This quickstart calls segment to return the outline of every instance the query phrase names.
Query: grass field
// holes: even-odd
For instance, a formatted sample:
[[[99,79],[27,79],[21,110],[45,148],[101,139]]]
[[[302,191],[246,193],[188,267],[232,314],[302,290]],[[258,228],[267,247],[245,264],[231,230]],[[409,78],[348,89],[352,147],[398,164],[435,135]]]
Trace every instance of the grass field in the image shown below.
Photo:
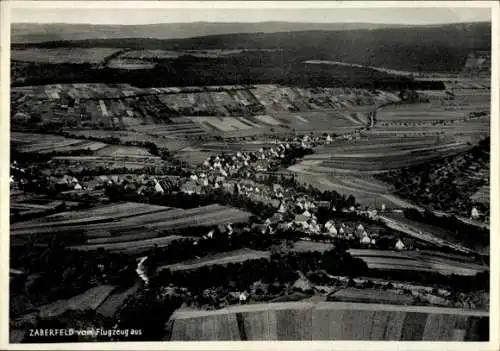
[[[282,303],[236,306],[214,311],[178,311],[172,315],[169,332],[172,341],[223,340],[384,340],[431,340],[435,341],[476,340],[481,339],[478,321],[488,323],[489,313],[446,308],[334,302],[309,303],[305,302],[288,302]]]
[[[225,265],[230,263],[234,263],[243,262],[249,260],[255,260],[263,258],[270,259],[270,252],[252,250],[248,249],[243,249],[241,250],[233,251],[214,255],[205,257],[195,260],[191,260],[170,265],[167,265],[159,267],[158,270],[159,271],[166,269],[170,269],[171,271],[188,270],[196,269],[207,266],[216,265]]]
[[[199,124],[195,123],[186,117],[178,117],[169,119],[174,123],[169,125],[161,124],[143,124],[135,126],[131,126],[129,129],[142,133],[159,137],[165,139],[180,139],[202,137],[208,136],[208,134]]]
[[[108,61],[107,67],[112,68],[123,69],[127,70],[146,69],[150,69],[154,68],[156,64],[154,63],[142,61],[137,59],[125,58],[119,58],[111,60],[109,63]]]
[[[96,312],[101,315],[105,317],[113,317],[129,297],[133,295],[139,290],[140,286],[137,284],[129,288],[121,291],[115,290],[112,294],[107,297],[101,305],[97,308]]]
[[[370,134],[358,139],[347,141],[341,141],[319,148],[316,153],[305,157],[303,162],[293,168],[298,171],[303,170],[312,173],[327,173],[331,175],[367,174],[378,173],[388,170],[422,163],[459,153],[473,147],[465,141],[455,141],[450,137],[435,137],[425,136],[405,138],[396,134],[392,135],[373,135],[370,130]]]
[[[215,204],[186,210],[146,204],[125,202],[102,206],[87,210],[61,213],[30,221],[13,223],[11,227],[11,237],[21,240],[35,236],[41,238],[63,233],[68,235],[68,238],[77,237],[80,232],[84,237],[86,243],[70,245],[73,249],[85,251],[103,249],[111,251],[119,251],[130,254],[135,254],[152,249],[155,245],[160,247],[169,245],[171,241],[188,237],[182,236],[169,235],[172,231],[195,226],[205,227],[223,224],[243,222],[248,220],[251,214],[237,209]]]
[[[470,245],[464,245],[462,242],[458,241],[456,236],[454,232],[446,230],[445,228],[437,227],[428,224],[415,221],[405,218],[404,214],[396,213],[385,213],[382,218],[387,222],[391,223],[395,223],[399,226],[403,226],[411,232],[419,235],[422,233],[426,236],[431,235],[438,242],[446,242],[452,245],[456,245],[468,251],[473,250],[467,246]],[[474,249],[483,252],[489,252],[489,247],[483,247],[481,244],[477,243]]]
[[[402,305],[411,305],[413,301],[413,297],[411,296],[399,294],[393,292],[380,290],[370,289],[346,288],[338,291],[328,296],[329,301],[359,302],[362,303],[378,303]]]
[[[83,293],[66,300],[61,300],[39,307],[39,311],[40,317],[45,318],[55,317],[69,310],[82,311],[89,310],[96,310],[101,304],[111,293],[116,287],[109,285],[102,285],[90,289]]]
[[[190,237],[171,235],[173,236],[166,236],[155,238],[133,241],[128,241],[115,243],[103,244],[84,245],[70,246],[71,249],[82,251],[94,251],[99,249],[103,249],[107,251],[114,251],[127,252],[131,251],[135,253],[139,250],[147,250],[151,249],[155,247],[164,247],[169,245],[173,241]]]
[[[300,164],[288,169],[296,171],[298,181],[305,184],[309,184],[321,190],[334,190],[342,194],[351,194],[355,197],[357,202],[364,206],[369,206],[373,208],[380,209],[383,203],[387,209],[400,208],[413,208],[417,206],[390,193],[391,187],[383,183],[372,178],[371,176],[359,173],[347,175],[334,175],[329,172],[322,174],[316,173],[311,173],[300,168]],[[308,166],[303,167],[308,169]]]
[[[154,212],[157,216],[161,213],[166,213],[172,209],[167,207],[136,203],[127,202],[102,206],[86,210],[61,213],[30,221],[13,223],[11,227],[11,236],[61,232],[74,229],[80,229],[89,232],[95,231],[98,232],[107,229],[118,229],[121,224],[124,227],[136,227],[141,225],[140,218]]]
[[[105,148],[107,144],[100,142],[81,140],[68,138],[61,136],[44,134],[17,132],[11,132],[11,142],[17,150],[21,152],[38,153],[44,154],[45,153],[58,152],[83,151],[87,150],[92,151],[97,151]]]
[[[159,159],[159,156],[154,156],[148,151],[144,147],[130,146],[124,146],[110,145],[106,147],[99,150],[96,154],[99,156],[116,157],[114,156],[121,157],[119,156],[126,157],[147,157]]]
[[[362,128],[367,124],[365,118],[354,117],[347,113],[343,113],[333,110],[327,111],[290,112],[275,113],[271,115],[273,118],[285,125],[290,129],[300,132],[309,132],[345,134]]]
[[[331,250],[335,247],[331,244],[321,243],[317,242],[307,241],[299,241],[294,243],[293,248],[292,250],[298,252],[306,252],[317,251],[322,252],[330,250]]]
[[[112,137],[119,139],[121,143],[141,143],[152,142],[159,148],[166,148],[172,151],[176,151],[186,147],[189,143],[180,139],[168,138],[145,132],[138,132],[130,130],[115,131],[88,129],[68,129],[63,132],[77,136],[87,138],[91,137],[94,138],[103,138],[101,139]],[[157,125],[158,129],[162,127]]]
[[[211,226],[221,224],[237,223],[246,222],[251,217],[250,213],[242,211],[238,209],[223,207],[219,209],[211,211],[202,207],[201,210],[193,211],[196,209],[186,210],[182,213],[180,218],[168,218],[161,221],[151,224],[147,224],[145,227],[164,231],[179,229],[188,227]]]
[[[112,54],[119,51],[119,49],[113,48],[57,48],[52,49],[40,48],[28,48],[24,49],[11,49],[11,59],[14,61],[18,61],[40,63],[49,63],[53,64],[64,63],[100,63],[107,57]]]

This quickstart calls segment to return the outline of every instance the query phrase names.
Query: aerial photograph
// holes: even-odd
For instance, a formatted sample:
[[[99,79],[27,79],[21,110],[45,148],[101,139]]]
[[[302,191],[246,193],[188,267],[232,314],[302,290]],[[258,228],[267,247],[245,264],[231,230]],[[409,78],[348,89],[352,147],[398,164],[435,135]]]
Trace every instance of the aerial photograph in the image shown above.
[[[321,8],[223,7],[147,8],[59,7],[10,7],[10,210],[8,315],[9,344],[154,341],[490,341],[490,149],[492,33],[491,7],[369,7]]]

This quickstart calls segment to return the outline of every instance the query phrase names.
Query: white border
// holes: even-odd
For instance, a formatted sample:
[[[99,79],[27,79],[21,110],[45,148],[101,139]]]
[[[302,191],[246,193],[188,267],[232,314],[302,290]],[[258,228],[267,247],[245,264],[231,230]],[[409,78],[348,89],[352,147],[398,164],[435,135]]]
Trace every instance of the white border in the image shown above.
[[[177,342],[119,343],[37,344],[8,344],[8,307],[9,209],[9,189],[8,172],[10,125],[9,113],[10,91],[10,71],[9,67],[10,51],[10,9],[15,8],[142,8],[218,8],[222,9],[235,8],[351,8],[362,7],[366,8],[395,7],[450,7],[491,8],[492,24],[491,139],[491,186],[490,190],[491,206],[491,214],[500,214],[499,202],[500,196],[498,183],[495,177],[499,175],[499,112],[500,108],[499,89],[499,52],[500,48],[499,3],[495,1],[363,1],[342,2],[304,1],[247,1],[126,1],[0,1],[1,50],[0,91],[0,179],[0,204],[1,214],[0,229],[2,233],[0,247],[0,281],[2,285],[0,291],[0,349],[19,350],[134,350],[138,349],[159,350],[283,350],[301,350],[305,349],[326,350],[338,349],[345,350],[437,350],[441,351],[454,350],[500,350],[499,335],[500,327],[499,318],[499,237],[499,217],[491,215],[491,266],[490,341],[486,343],[432,342],[405,342],[341,341],[323,342],[319,341],[291,342]]]
[[[222,9],[237,8],[265,8],[272,9],[331,8],[377,8],[432,7],[438,7],[445,8],[450,7],[473,8],[490,8],[495,7],[495,1],[155,1],[151,0],[137,1],[122,1],[118,0],[114,1],[35,1],[11,0],[10,3],[11,8],[86,8],[90,7],[105,8],[135,8],[139,7],[144,8],[218,8]]]

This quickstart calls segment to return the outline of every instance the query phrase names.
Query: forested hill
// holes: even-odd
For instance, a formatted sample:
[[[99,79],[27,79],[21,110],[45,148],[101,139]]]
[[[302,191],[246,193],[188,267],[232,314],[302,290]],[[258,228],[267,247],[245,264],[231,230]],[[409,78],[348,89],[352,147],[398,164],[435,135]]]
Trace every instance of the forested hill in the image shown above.
[[[13,48],[33,47],[113,47],[143,49],[186,50],[221,49],[282,49],[289,55],[306,59],[331,60],[390,68],[399,70],[446,71],[450,72],[459,71],[463,68],[467,55],[474,50],[491,50],[491,24],[487,22],[466,24],[455,24],[435,26],[418,26],[412,27],[351,30],[337,31],[308,31],[264,33],[230,34],[168,40],[138,38],[116,39],[101,39],[66,41],[56,41],[33,44],[14,44]]]
[[[140,25],[101,25],[57,23],[12,23],[11,43],[34,43],[51,41],[70,40],[102,39],[143,38],[166,39],[177,39],[211,35],[242,33],[270,33],[294,31],[325,30],[325,31],[388,28],[402,27],[407,25],[401,25],[374,23],[317,23],[283,22],[276,21],[272,22],[249,23],[227,22],[223,23],[213,22],[171,23]]]

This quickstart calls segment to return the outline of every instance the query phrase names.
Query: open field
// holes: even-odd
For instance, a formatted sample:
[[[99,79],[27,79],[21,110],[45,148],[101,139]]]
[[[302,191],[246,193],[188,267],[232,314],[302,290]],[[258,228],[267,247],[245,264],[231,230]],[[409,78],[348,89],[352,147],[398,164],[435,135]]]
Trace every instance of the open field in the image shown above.
[[[369,175],[363,174],[353,175],[334,175],[329,172],[324,174],[318,173],[314,173],[308,170],[309,165],[304,160],[305,165],[299,164],[291,167],[288,169],[296,173],[298,181],[306,185],[310,184],[315,187],[321,190],[334,190],[342,194],[351,194],[355,197],[357,202],[364,206],[369,206],[373,208],[380,209],[383,203],[388,209],[411,208],[418,208],[417,206],[401,198],[390,193],[391,187],[388,185],[373,178]]]
[[[115,288],[114,286],[106,285],[102,285],[90,289],[83,293],[66,300],[61,300],[39,307],[39,313],[41,318],[47,318],[59,316],[69,310],[79,311],[92,310],[96,310],[101,303],[108,297]]]
[[[99,150],[96,154],[100,156],[113,157],[130,157],[128,158],[137,157],[145,157],[158,159],[160,157],[154,156],[143,147],[131,146],[124,146],[110,145],[106,147]]]
[[[145,62],[141,60],[128,58],[124,58],[120,57],[121,58],[116,58],[109,61],[106,67],[113,68],[129,70],[146,69],[150,69],[154,68],[156,64],[151,62]]]
[[[441,228],[432,230],[433,229],[419,222],[413,222],[401,217],[400,214],[390,213],[390,217],[385,214],[380,216],[380,217],[389,228],[399,231],[413,237],[430,243],[439,247],[448,247],[463,253],[473,253],[475,251],[457,242],[455,236],[451,235]],[[484,254],[488,252],[488,248],[480,247],[476,249],[476,250]]]
[[[141,132],[129,130],[117,131],[113,131],[90,129],[68,129],[63,131],[70,136],[74,135],[81,138],[97,138],[104,139],[112,137],[119,139],[120,143],[124,144],[127,143],[141,143],[152,142],[159,148],[165,148],[172,151],[177,151],[189,145],[189,142],[181,139],[182,138],[175,138],[165,137],[158,135],[153,135],[154,131],[148,132],[149,131]],[[161,126],[156,124],[157,128],[161,128]]]
[[[23,49],[11,49],[11,60],[16,61],[40,63],[48,63],[52,64],[65,63],[100,63],[107,57],[114,53],[119,51],[121,49],[111,48],[55,48],[51,49],[45,48],[27,48]]]
[[[471,276],[484,271],[489,271],[489,267],[468,262],[466,263],[434,256],[432,255],[421,255],[418,251],[396,252],[390,252],[383,250],[349,250],[350,254],[355,257],[362,259],[367,264],[369,269],[394,270],[402,270],[439,273],[445,275],[467,275]]]
[[[214,311],[190,311],[179,310],[173,314],[168,333],[171,341],[227,340],[394,340],[418,340],[439,341],[478,340],[482,338],[480,325],[488,324],[489,316],[487,312],[470,311],[448,308],[334,302],[288,302],[280,303],[236,306]],[[240,319],[243,323],[235,323]]]
[[[88,150],[94,152],[102,149],[108,146],[107,144],[100,142],[75,139],[68,138],[61,136],[34,133],[12,132],[11,135],[11,142],[17,150],[21,152],[32,153],[34,152],[43,154],[44,153],[59,152],[82,151]]]
[[[375,127],[363,134],[369,137],[372,136],[397,136],[402,137],[425,136],[444,136],[448,135],[458,137],[468,137],[464,140],[470,140],[470,138],[479,139],[490,134],[489,118],[477,118],[445,125],[423,127],[419,125],[411,126],[405,126]]]
[[[114,252],[118,251],[128,253],[126,252],[132,251],[135,253],[139,250],[149,250],[155,247],[164,247],[169,245],[173,241],[189,237],[172,235],[170,236],[165,236],[156,238],[146,239],[134,241],[130,241],[115,243],[104,244],[82,245],[71,246],[68,248],[81,251],[95,251],[101,249]]]
[[[353,126],[362,126],[369,123],[365,113],[387,100],[383,92],[374,93],[362,89],[292,88],[275,85],[261,86],[226,86],[151,88],[138,88],[125,84],[106,85],[102,84],[56,84],[41,86],[29,86],[13,88],[11,98],[14,116],[40,114],[43,122],[55,122],[71,128],[90,127],[98,129],[103,126],[147,132],[147,124],[167,128],[162,132],[154,127],[155,135],[172,136],[172,131],[182,131],[187,137],[189,132],[193,132],[179,121],[173,120],[179,116],[191,116],[192,121],[184,119],[184,124],[191,121],[191,128],[198,127],[199,132],[227,133],[229,137],[236,136],[257,135],[274,128],[277,132],[282,128],[306,131],[327,127],[340,133],[351,130]],[[294,107],[290,107],[288,102],[280,100],[280,96],[294,101]],[[212,117],[231,117],[219,122]],[[211,116],[207,119],[202,117],[196,118],[192,116]]]
[[[209,137],[209,133],[199,124],[194,122],[188,118],[182,117],[174,117],[169,119],[173,124],[143,124],[135,126],[131,126],[130,129],[137,132],[162,138],[167,140],[172,139],[177,140],[177,139],[205,137]]]
[[[137,284],[127,289],[120,291],[115,291],[106,298],[101,305],[97,308],[96,312],[101,315],[105,317],[113,317],[129,297],[133,295],[139,290],[140,286]]]
[[[269,260],[271,253],[266,251],[259,251],[247,249],[241,249],[243,250],[232,251],[205,257],[195,260],[191,260],[174,264],[158,267],[157,271],[161,271],[169,268],[172,271],[187,270],[200,269],[198,268],[214,265],[226,265],[232,263],[237,263],[249,260],[255,260],[264,258]]]
[[[257,120],[252,121],[252,118],[248,117],[215,117],[211,116],[209,117],[190,117],[189,119],[193,122],[204,127],[208,132],[212,131],[220,134],[224,134],[228,132],[238,132],[245,133],[245,130],[250,135],[257,133],[260,128],[263,132],[270,127],[262,123],[259,124]]]
[[[379,92],[372,92],[362,89],[338,88],[328,88],[316,87],[311,89],[307,88],[289,87],[274,85],[256,85],[252,92],[253,94],[270,113],[291,112],[319,110],[339,110],[361,106],[374,105],[393,100],[398,101],[398,98],[387,93]]]
[[[293,246],[292,250],[296,252],[309,252],[313,251],[324,252],[330,250],[332,250],[334,246],[331,244],[322,243],[318,242],[306,241],[298,241],[293,244]]]
[[[87,168],[92,169],[96,167],[104,167],[109,170],[119,170],[125,168],[129,170],[139,170],[157,166],[160,159],[160,157],[140,157],[118,156],[57,156],[52,158],[52,160],[62,163],[67,167],[67,165],[74,166],[77,171],[82,170]]]
[[[203,210],[185,210],[181,218],[173,218],[152,224],[147,224],[146,227],[148,228],[165,231],[170,230],[180,229],[188,227],[213,226],[220,224],[238,223],[245,222],[251,217],[250,213],[242,211],[238,209],[222,207],[218,210],[211,211],[202,207]]]
[[[119,56],[121,58],[128,58],[152,60],[173,58],[177,58],[181,56],[186,55],[202,58],[216,58],[225,56],[230,55],[238,54],[244,51],[244,49],[233,49],[235,50],[227,49],[217,49],[195,50],[181,50],[177,51],[169,50],[134,50],[128,51],[124,53]],[[251,50],[254,51],[278,51],[280,50],[266,49],[260,50]]]
[[[72,165],[74,172],[78,172],[86,168],[92,169],[100,166],[109,169],[120,169],[124,167],[131,169],[140,169],[157,166],[160,156],[153,156],[146,148],[137,146],[120,146],[107,144],[99,141],[76,139],[55,135],[31,133],[19,132],[11,132],[11,142],[15,151],[23,153],[50,154],[56,154],[52,158],[54,164],[60,163],[66,170]],[[182,148],[185,144],[175,142],[170,144],[176,144]]]
[[[379,130],[372,129],[362,133],[362,136],[351,140],[336,140],[332,144],[319,147],[314,154],[306,156],[302,162],[292,167],[296,172],[323,173],[332,175],[344,176],[355,174],[358,178],[360,173],[368,175],[394,169],[422,163],[452,155],[473,148],[462,138],[455,139],[452,135],[427,136],[423,135],[419,136],[419,130],[414,128],[406,128],[412,136],[405,136],[398,130],[390,131],[380,126]]]
[[[300,132],[308,132],[345,134],[362,128],[367,124],[366,117],[362,116],[352,116],[349,114],[342,114],[336,111],[328,111],[294,112],[276,113],[272,114],[272,118],[279,121],[290,129]]]
[[[321,172],[334,173],[355,173],[362,172],[369,173],[380,172],[424,163],[456,154],[466,150],[472,147],[466,143],[460,142],[423,148],[414,148],[409,150],[395,151],[389,152],[385,151],[358,153],[346,153],[342,154],[338,153],[318,165],[315,170]]]
[[[367,133],[368,137],[379,136],[389,136],[396,135],[405,136],[428,135],[443,135],[469,137],[489,135],[490,119],[490,89],[465,89],[459,90],[453,89],[454,98],[436,98],[428,103],[407,104],[386,106],[377,112],[377,124]],[[474,117],[478,113],[484,113],[483,117]]]
[[[152,205],[148,204],[128,202],[121,203],[115,203],[97,207],[83,211],[79,211],[65,212],[45,217],[45,220],[52,221],[66,221],[78,219],[83,219],[100,216],[106,217],[114,220],[153,213],[161,213],[172,210],[170,207]]]
[[[118,203],[85,210],[61,213],[30,221],[15,223],[11,225],[11,236],[22,235],[33,233],[33,234],[46,232],[50,233],[78,228],[88,231],[97,230],[102,230],[108,227],[118,229],[123,220],[127,226],[137,225],[141,225],[140,218],[143,216],[154,213],[158,216],[171,210],[171,208],[167,207],[135,203]]]
[[[250,213],[216,204],[189,209],[181,209],[137,203],[117,203],[80,211],[61,213],[30,221],[13,223],[11,227],[11,240],[22,242],[31,237],[50,237],[56,234],[65,234],[70,238],[79,238],[78,234],[83,235],[84,242],[69,246],[73,249],[86,251],[102,249],[112,251],[120,251],[130,254],[134,254],[151,249],[155,246],[161,247],[169,245],[171,241],[188,237],[182,236],[168,235],[173,231],[190,227],[207,227],[222,224],[243,222],[248,220]]]
[[[411,296],[399,294],[393,292],[367,289],[347,288],[338,291],[328,296],[328,301],[337,301],[367,303],[376,303],[400,305],[411,305],[413,301],[413,297]]]
[[[431,235],[438,240],[447,242],[452,243],[459,246],[466,246],[457,240],[454,232],[445,230],[444,228],[438,227],[433,226],[428,224],[415,221],[406,218],[403,214],[397,213],[385,213],[382,218],[382,219],[395,224],[406,227],[408,229],[412,232],[421,233],[427,233]],[[488,250],[488,248],[481,247],[481,245],[477,243],[477,248],[479,251]]]

